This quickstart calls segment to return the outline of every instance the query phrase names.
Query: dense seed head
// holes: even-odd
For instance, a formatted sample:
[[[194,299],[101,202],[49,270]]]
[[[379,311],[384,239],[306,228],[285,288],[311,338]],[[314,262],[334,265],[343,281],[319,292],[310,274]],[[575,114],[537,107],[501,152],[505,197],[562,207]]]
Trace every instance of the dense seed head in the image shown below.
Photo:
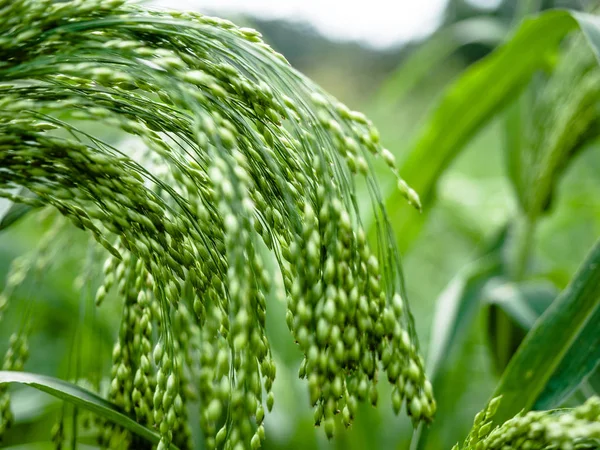
[[[519,414],[494,428],[492,426],[492,420],[502,398],[498,397],[492,400],[483,411],[477,414],[472,430],[462,446],[456,445],[452,449],[479,450],[503,450],[509,448],[551,449],[564,448],[596,448],[600,435],[600,397],[590,397],[584,404],[574,408],[549,411],[535,411]]]
[[[361,114],[350,110],[295,71],[252,30],[235,27],[231,22],[194,13],[146,11],[118,0],[92,0],[63,2],[14,0],[0,16],[0,125],[0,194],[13,200],[52,207],[72,224],[89,232],[108,253],[94,299],[99,306],[111,295],[123,300],[121,323],[113,357],[108,398],[140,422],[161,432],[159,448],[190,447],[186,405],[200,401],[200,421],[207,447],[258,447],[264,438],[263,416],[273,408],[275,367],[265,328],[266,300],[273,278],[266,270],[273,257],[279,266],[288,307],[288,325],[304,356],[300,377],[307,378],[316,423],[322,423],[328,437],[334,432],[334,415],[342,411],[346,427],[353,421],[359,399],[377,405],[381,366],[393,387],[394,411],[405,401],[414,423],[431,420],[436,408],[430,384],[426,381],[403,285],[400,261],[371,168],[372,158],[382,158],[397,177],[399,187],[409,202],[419,206],[417,194],[398,176],[394,156],[380,146],[378,130]],[[354,176],[364,177],[375,208],[378,248],[370,247],[358,210]],[[85,122],[105,125],[124,138],[118,148],[83,130]],[[110,447],[117,437],[133,443],[135,437],[106,424],[100,443]],[[15,187],[27,188],[29,196],[14,195]]]

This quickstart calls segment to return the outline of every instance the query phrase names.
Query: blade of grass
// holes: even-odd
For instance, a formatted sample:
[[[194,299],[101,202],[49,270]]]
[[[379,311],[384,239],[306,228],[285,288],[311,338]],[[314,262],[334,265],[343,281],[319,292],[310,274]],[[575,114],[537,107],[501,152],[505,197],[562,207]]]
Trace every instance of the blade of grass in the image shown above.
[[[572,395],[586,378],[600,368],[600,334],[598,330],[600,322],[600,305],[594,311],[569,351],[564,357],[534,404],[534,409],[551,409],[557,407],[571,395]]]
[[[96,414],[110,421],[155,444],[160,441],[160,436],[122,413],[117,406],[89,391],[69,382],[48,376],[24,372],[0,371],[0,384],[13,383],[27,385]],[[171,450],[177,450],[177,447],[170,445]]]
[[[571,398],[578,389],[590,391],[594,391],[593,382],[600,373],[600,336],[597,332],[597,325],[600,321],[600,307],[595,312],[571,349],[567,354],[534,405],[534,409],[545,410],[562,406],[566,400]],[[551,304],[558,294],[551,285],[537,282],[521,283],[511,283],[505,280],[489,283],[486,301],[498,307],[525,331],[530,330],[536,321]],[[492,335],[492,341],[498,338]]]
[[[600,240],[594,247],[568,286],[537,321],[511,360],[492,397],[503,395],[503,400],[494,419],[497,423],[501,423],[524,409],[528,410],[532,408],[552,378],[557,372],[567,357],[580,359],[584,356],[579,353],[588,353],[597,341],[597,333],[589,333],[589,327],[597,328],[600,305]],[[563,373],[563,380],[572,379],[573,373]]]

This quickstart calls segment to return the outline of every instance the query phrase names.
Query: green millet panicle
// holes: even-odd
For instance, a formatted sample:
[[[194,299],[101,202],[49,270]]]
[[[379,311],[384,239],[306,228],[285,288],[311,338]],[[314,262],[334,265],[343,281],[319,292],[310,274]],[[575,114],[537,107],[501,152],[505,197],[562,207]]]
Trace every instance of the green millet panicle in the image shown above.
[[[161,433],[160,450],[174,444],[183,450],[190,447],[189,407],[200,404],[200,424],[207,448],[258,448],[265,439],[264,415],[273,408],[276,369],[266,333],[266,293],[271,290],[272,278],[266,269],[274,258],[282,275],[288,325],[304,357],[298,375],[306,379],[316,422],[331,437],[337,413],[349,427],[361,401],[378,404],[378,381],[386,377],[392,385],[392,402],[395,413],[404,405],[414,423],[431,421],[436,409],[431,386],[426,377],[403,284],[400,260],[371,166],[374,158],[382,159],[397,179],[398,187],[410,203],[420,208],[417,194],[399,177],[393,154],[382,147],[378,131],[365,116],[346,107],[289,66],[283,57],[265,44],[257,31],[237,27],[229,21],[193,13],[146,10],[119,0],[85,0],[58,2],[47,0],[0,0],[0,137],[0,196],[56,210],[69,223],[87,231],[109,253],[98,269],[100,280],[94,299],[98,307],[113,296],[123,302],[121,323],[114,349],[107,398],[144,425]],[[363,176],[374,207],[377,247],[371,247],[359,213],[355,179]],[[98,441],[104,448],[138,444],[134,435],[105,423]],[[112,144],[88,131],[90,123],[110,127],[122,144]],[[27,188],[31,196],[14,195],[15,188]]]
[[[597,444],[600,439],[600,397],[590,397],[583,405],[570,409],[547,411],[534,411],[526,413],[521,413],[492,429],[492,419],[502,398],[498,397],[492,400],[485,409],[476,416],[472,430],[462,446],[455,445],[452,450],[489,450],[520,449],[555,449],[596,448]]]

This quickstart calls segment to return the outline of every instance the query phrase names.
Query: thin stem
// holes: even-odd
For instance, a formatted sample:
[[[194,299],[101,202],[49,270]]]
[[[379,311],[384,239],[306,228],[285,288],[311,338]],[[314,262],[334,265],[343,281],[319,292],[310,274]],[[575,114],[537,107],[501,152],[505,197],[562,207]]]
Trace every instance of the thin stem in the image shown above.
[[[421,423],[416,429],[414,429],[411,439],[410,448],[410,450],[418,450],[419,448],[419,443],[423,428]]]
[[[535,219],[525,215],[524,219],[517,232],[516,240],[516,248],[512,274],[515,281],[521,280],[525,277],[529,263],[531,255],[536,227],[537,223]]]

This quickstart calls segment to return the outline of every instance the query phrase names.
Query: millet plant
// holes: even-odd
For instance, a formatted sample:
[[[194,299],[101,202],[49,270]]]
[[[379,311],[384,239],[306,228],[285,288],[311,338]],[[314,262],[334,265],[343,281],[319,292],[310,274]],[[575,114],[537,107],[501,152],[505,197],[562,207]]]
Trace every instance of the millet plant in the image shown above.
[[[190,426],[201,426],[208,448],[259,447],[264,437],[264,413],[273,407],[272,385],[277,372],[265,334],[265,294],[275,278],[265,270],[265,259],[274,255],[282,275],[288,325],[304,356],[299,375],[307,380],[315,421],[331,437],[336,413],[350,426],[359,401],[378,402],[377,380],[385,376],[393,385],[394,409],[399,410],[404,402],[415,423],[432,420],[435,409],[431,386],[426,379],[403,289],[399,258],[370,166],[372,157],[380,157],[395,171],[394,157],[380,145],[377,131],[363,115],[350,110],[291,69],[282,57],[265,45],[256,31],[237,27],[227,21],[191,13],[149,11],[119,1],[32,1],[2,2],[0,13],[2,67],[1,196],[34,207],[48,206],[61,213],[54,226],[65,227],[65,220],[89,232],[107,251],[95,300],[99,307],[113,289],[124,303],[119,336],[115,344],[107,399],[141,424],[160,433],[158,448],[189,448]],[[363,176],[369,185],[380,227],[377,249],[370,247],[358,213],[353,175]],[[141,150],[134,155],[77,126],[87,121],[108,126],[135,137]],[[137,436],[107,422],[101,425],[100,444],[109,448],[142,446]],[[14,334],[3,369],[21,370],[26,359],[27,331]],[[200,400],[200,424],[187,423],[188,402]],[[10,425],[9,396],[2,394],[2,429]],[[417,195],[398,176],[398,188],[418,207]],[[14,267],[9,287],[18,282],[28,265]]]
[[[391,385],[391,403],[396,414],[404,407],[415,425],[432,422],[436,409],[431,383],[427,380],[404,287],[399,253],[372,167],[378,158],[395,174],[399,195],[420,210],[419,197],[400,176],[393,154],[381,146],[377,130],[365,116],[346,107],[289,66],[284,57],[265,44],[256,30],[237,27],[229,21],[193,13],[155,11],[117,0],[0,0],[0,195],[18,205],[17,215],[34,209],[45,235],[37,250],[14,261],[0,304],[0,313],[13,305],[12,292],[32,273],[44,274],[57,259],[73,225],[88,232],[87,255],[77,280],[80,289],[93,289],[97,309],[119,301],[122,311],[107,384],[101,383],[102,373],[84,382],[86,388],[22,372],[28,357],[29,316],[11,337],[0,377],[0,437],[13,420],[7,382],[27,383],[75,404],[87,413],[63,415],[51,433],[57,449],[77,440],[78,432],[91,432],[102,449],[192,449],[191,430],[200,427],[206,448],[258,448],[265,439],[264,415],[273,408],[276,367],[266,333],[266,295],[273,291],[287,302],[287,324],[303,357],[298,376],[306,380],[315,423],[331,438],[338,423],[350,427],[360,402],[378,403],[378,383],[385,377]],[[478,417],[463,449],[560,448],[600,437],[600,404],[596,398],[569,412],[535,412],[519,415],[494,428],[491,423],[499,401],[494,399]],[[362,222],[356,192],[355,177],[367,185],[376,222],[374,240],[369,238]],[[108,140],[106,129],[119,139]]]

